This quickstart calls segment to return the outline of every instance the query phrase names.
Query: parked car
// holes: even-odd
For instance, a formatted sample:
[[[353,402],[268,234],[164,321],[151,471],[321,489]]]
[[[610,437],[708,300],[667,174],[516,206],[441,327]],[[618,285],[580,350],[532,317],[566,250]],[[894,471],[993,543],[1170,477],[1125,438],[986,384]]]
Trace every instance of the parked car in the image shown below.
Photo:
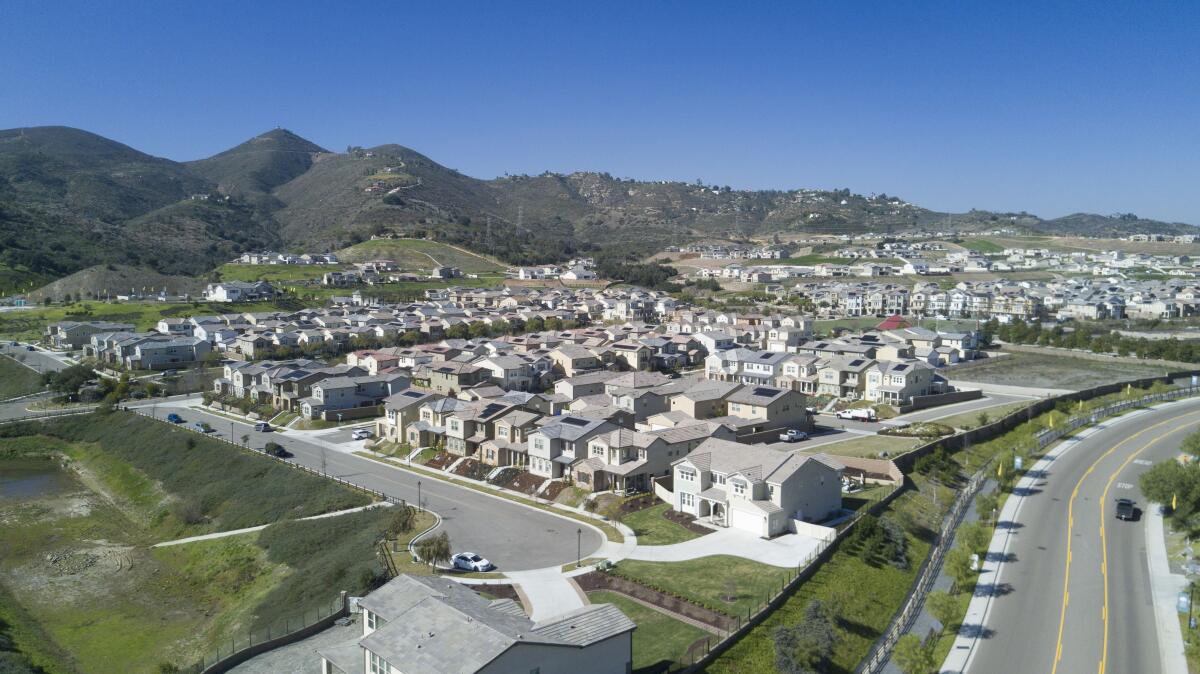
[[[269,442],[264,446],[264,451],[269,454],[281,458],[288,458],[292,456],[292,453],[287,450],[282,446],[277,443]]]
[[[205,433],[211,433],[215,431],[210,425],[205,422],[195,422],[193,425],[194,428],[199,431]]]
[[[365,429],[357,429],[352,432],[351,436],[353,440],[363,440],[371,438],[374,435],[372,431],[364,428]]]
[[[1124,498],[1116,499],[1116,519],[1127,521],[1132,521],[1137,519],[1137,510],[1134,501]]]
[[[178,414],[174,413],[171,413],[166,416],[166,421],[176,424],[183,423],[184,419]]]
[[[174,369],[169,369],[162,372],[162,376],[165,377],[174,376],[178,374],[178,371]]]
[[[861,421],[875,421],[877,416],[874,410],[869,408],[856,408],[852,409],[840,410],[836,412],[835,417],[839,419],[845,419]]]
[[[806,432],[796,429],[789,429],[779,435],[780,440],[784,442],[793,442],[807,440],[809,436]]]
[[[9,346],[16,347],[20,346],[19,342],[13,340]]]
[[[259,422],[254,425],[254,430],[257,432],[269,432],[273,431],[273,429],[268,422]]]
[[[27,351],[35,351],[35,347],[32,345],[28,345],[25,347]]]
[[[488,560],[475,553],[469,552],[462,552],[453,556],[451,560],[454,568],[469,571],[485,572],[495,568]]]

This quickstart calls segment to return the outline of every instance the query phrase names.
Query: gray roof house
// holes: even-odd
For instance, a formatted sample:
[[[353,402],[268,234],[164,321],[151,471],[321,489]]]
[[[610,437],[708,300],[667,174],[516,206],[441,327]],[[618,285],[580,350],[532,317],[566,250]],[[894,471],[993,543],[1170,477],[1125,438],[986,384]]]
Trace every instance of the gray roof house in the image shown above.
[[[464,586],[445,577],[400,575],[358,602],[363,614],[363,635],[355,641],[318,649],[323,674],[449,674],[535,672],[542,674],[624,674],[632,669],[632,632],[637,626],[612,604],[592,604],[536,623],[525,616],[519,604],[510,599],[488,600]]]

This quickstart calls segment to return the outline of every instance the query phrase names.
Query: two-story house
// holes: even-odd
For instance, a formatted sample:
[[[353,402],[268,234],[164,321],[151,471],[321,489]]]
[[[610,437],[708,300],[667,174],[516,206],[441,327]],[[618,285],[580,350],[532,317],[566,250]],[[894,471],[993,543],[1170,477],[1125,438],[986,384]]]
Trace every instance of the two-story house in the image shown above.
[[[843,466],[824,454],[806,455],[788,453],[714,438],[705,441],[685,457],[673,463],[673,508],[705,520],[717,526],[736,528],[767,538],[794,530],[794,521],[819,522],[841,513],[841,475]]]
[[[573,463],[586,455],[587,443],[591,438],[599,434],[615,430],[618,426],[606,420],[584,418],[577,416],[563,416],[557,418],[528,435],[528,451],[530,472],[536,475],[549,478],[558,478],[564,474],[564,469],[569,468]]]

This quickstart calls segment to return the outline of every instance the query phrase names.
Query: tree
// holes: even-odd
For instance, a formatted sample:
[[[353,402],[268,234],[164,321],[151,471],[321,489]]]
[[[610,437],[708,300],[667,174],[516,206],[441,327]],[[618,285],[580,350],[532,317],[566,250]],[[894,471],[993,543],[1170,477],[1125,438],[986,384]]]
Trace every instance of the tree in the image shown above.
[[[1181,450],[1194,457],[1200,457],[1200,432],[1188,434],[1182,443]]]
[[[417,556],[432,566],[445,565],[450,559],[452,555],[450,541],[446,532],[441,532],[423,539],[416,545]]]
[[[977,416],[976,420],[977,424],[977,427],[985,426],[989,423],[990,419],[989,415],[985,412],[980,412]]]
[[[397,538],[402,534],[409,532],[414,528],[416,517],[416,508],[406,505],[401,505],[393,508],[393,514],[388,527],[388,535],[393,538]]]
[[[975,571],[972,565],[969,552],[960,547],[956,547],[947,552],[944,567],[946,572],[953,580],[955,589],[960,591],[966,588],[974,577]]]
[[[959,605],[958,599],[943,591],[935,591],[930,593],[926,600],[926,606],[933,617],[941,624],[944,632],[958,617]]]
[[[779,670],[785,674],[800,674],[813,671],[825,671],[832,656],[835,638],[834,618],[820,600],[813,600],[807,605],[801,622],[793,627],[779,627],[774,634],[776,649],[776,664]]]
[[[981,517],[990,520],[997,509],[999,500],[995,491],[980,492],[976,497],[975,504],[977,510]]]
[[[910,633],[903,636],[897,641],[893,656],[898,667],[906,674],[928,674],[936,669],[938,664],[935,660],[933,648],[925,644],[915,635]]]
[[[985,551],[990,539],[987,531],[982,525],[977,522],[969,522],[961,525],[956,536],[960,545],[969,553],[981,554]]]

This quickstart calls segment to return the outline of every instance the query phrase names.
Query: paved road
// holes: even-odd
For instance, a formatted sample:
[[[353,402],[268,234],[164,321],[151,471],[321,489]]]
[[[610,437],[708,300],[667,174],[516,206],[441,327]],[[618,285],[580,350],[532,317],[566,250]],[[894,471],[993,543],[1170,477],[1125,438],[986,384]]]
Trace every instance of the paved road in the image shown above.
[[[71,364],[64,362],[65,356],[43,350],[39,348],[29,352],[24,344],[16,347],[11,346],[11,341],[4,341],[0,346],[0,352],[13,357],[41,372],[52,370],[56,371],[64,369]]]
[[[304,439],[279,433],[255,433],[251,424],[196,410],[159,404],[151,409],[160,419],[172,412],[179,413],[188,424],[205,420],[223,437],[230,438],[231,424],[234,438],[240,443],[242,435],[249,435],[251,447],[262,448],[269,440],[281,444],[294,455],[291,460],[316,469],[323,467],[327,473],[415,504],[419,493],[426,507],[440,514],[455,550],[470,550],[482,554],[504,571],[539,568],[563,564],[575,560],[578,553],[585,558],[601,546],[605,538],[595,530],[568,519],[432,478],[427,478],[368,459],[327,448]],[[583,533],[577,542],[577,532],[580,528]]]
[[[986,393],[983,397],[973,400],[921,410],[898,416],[894,420],[907,422],[930,421],[969,412],[986,411],[991,408],[1021,401],[1033,402],[1036,398],[1029,396],[1024,396],[1001,393]]]
[[[1157,672],[1162,670],[1149,579],[1143,523],[1116,521],[1114,499],[1127,497],[1144,504],[1137,477],[1154,462],[1174,457],[1184,436],[1200,428],[1200,400],[1189,400],[1105,423],[1058,456],[1024,497],[1014,522],[1000,522],[1013,532],[1005,560],[994,579],[981,580],[980,591],[991,592],[993,597],[967,670],[971,672],[1048,672],[1052,674]]]

